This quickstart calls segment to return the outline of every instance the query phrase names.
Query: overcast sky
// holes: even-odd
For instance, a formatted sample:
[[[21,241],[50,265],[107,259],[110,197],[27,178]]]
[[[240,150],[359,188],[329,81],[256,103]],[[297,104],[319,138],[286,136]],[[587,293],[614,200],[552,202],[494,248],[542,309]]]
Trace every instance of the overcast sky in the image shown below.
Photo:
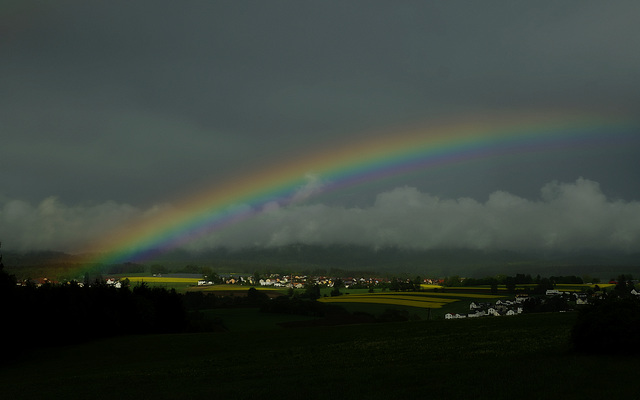
[[[575,109],[638,116],[640,98],[640,4],[637,0],[621,1],[343,1],[172,1],[158,0],[60,1],[14,0],[0,4],[0,238],[5,249],[46,249],[79,251],[110,229],[173,206],[180,198],[253,173],[282,160],[300,156],[376,132],[393,132],[404,126],[484,112],[507,115],[516,111]],[[384,246],[556,249],[598,248],[640,252],[640,139],[625,146],[528,155],[516,160],[493,159],[400,177],[383,184],[352,188],[272,213],[193,243],[192,247],[227,245],[274,245],[290,243],[354,243]]]

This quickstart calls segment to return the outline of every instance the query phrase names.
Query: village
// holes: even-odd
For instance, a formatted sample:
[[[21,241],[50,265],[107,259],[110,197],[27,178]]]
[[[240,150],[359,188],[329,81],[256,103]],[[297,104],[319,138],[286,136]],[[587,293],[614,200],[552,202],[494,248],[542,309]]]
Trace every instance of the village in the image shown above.
[[[580,307],[591,303],[596,299],[606,296],[606,290],[600,290],[599,285],[579,284],[580,288],[574,287],[569,290],[566,286],[540,291],[530,286],[511,291],[494,291],[494,295],[511,293],[513,297],[498,298],[493,301],[471,301],[468,312],[451,312],[444,314],[444,318],[449,320],[454,319],[488,317],[511,316],[529,312],[560,312],[573,311]],[[349,295],[349,289],[368,289],[370,293],[377,291],[396,291],[405,292],[430,290],[448,292],[452,290],[470,293],[474,290],[470,288],[444,286],[446,279],[406,279],[371,277],[351,278],[341,278],[321,276],[291,275],[271,275],[254,281],[252,276],[240,277],[228,277],[221,283],[232,284],[250,285],[254,284],[264,287],[302,289],[311,285],[330,287],[337,285],[344,289],[343,294]],[[640,293],[635,288],[636,281],[628,281],[633,289],[629,290],[630,295],[640,298]],[[198,283],[202,285],[214,284],[203,280]],[[619,282],[611,280],[608,284],[612,286]]]
[[[469,306],[469,312],[465,314],[455,313],[449,313],[445,314],[445,319],[450,319],[473,318],[489,316],[510,316],[522,314],[526,308],[526,302],[535,300],[527,294],[519,294],[510,300],[504,300],[498,299],[495,303],[487,302],[471,302]],[[600,298],[604,296],[604,292],[595,292],[593,293],[562,291],[555,289],[550,289],[545,292],[544,296],[536,298],[539,303],[552,302],[567,306],[563,309],[559,309],[553,310],[558,312],[572,311],[574,306],[580,306],[589,304],[594,299]],[[640,298],[640,293],[635,288],[630,291],[630,295]]]
[[[352,293],[361,293],[364,289],[370,293],[379,292],[414,292],[423,291],[446,292],[454,291],[470,294],[479,292],[471,287],[461,286],[448,286],[447,278],[423,278],[417,277],[413,279],[375,276],[359,277],[316,276],[300,274],[223,274],[212,273],[207,274],[152,274],[156,278],[180,275],[184,278],[188,275],[200,286],[226,285],[280,289],[288,289],[293,296],[294,290],[303,290],[315,286],[337,289],[331,295],[348,295]],[[489,317],[511,316],[529,312],[561,312],[572,311],[606,295],[606,290],[600,290],[599,285],[580,284],[581,288],[569,289],[561,285],[543,291],[535,290],[531,285],[505,291],[503,287],[499,292],[495,284],[492,290],[493,299],[475,299],[469,303],[468,311],[454,311],[444,314],[444,319],[450,320],[455,319]],[[118,288],[129,284],[128,279],[113,276],[104,278],[106,285]],[[629,295],[640,299],[640,293],[634,287],[639,283],[635,280],[629,280]],[[29,281],[36,286],[48,283],[58,283],[45,279]],[[612,286],[619,282],[612,280],[607,284]],[[24,286],[27,282],[16,282]],[[80,286],[84,286],[83,282],[76,282]],[[488,289],[480,289],[486,294]]]
[[[330,287],[334,287],[336,284],[346,289],[351,288],[363,288],[378,287],[384,289],[397,282],[403,284],[442,285],[445,279],[433,279],[429,278],[423,279],[419,277],[413,280],[409,279],[400,279],[384,277],[359,277],[361,278],[347,277],[344,278],[332,276],[314,276],[287,274],[268,274],[267,276],[261,277],[256,274],[252,275],[216,274],[215,279],[203,279],[198,282],[198,286],[219,284],[248,285],[253,285],[263,287],[302,289],[309,285],[316,285]]]

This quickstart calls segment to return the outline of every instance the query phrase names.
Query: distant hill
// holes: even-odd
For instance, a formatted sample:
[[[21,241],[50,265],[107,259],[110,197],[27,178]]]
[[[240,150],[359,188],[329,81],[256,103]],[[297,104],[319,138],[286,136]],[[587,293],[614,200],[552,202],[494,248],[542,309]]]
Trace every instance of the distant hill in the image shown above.
[[[488,251],[464,249],[449,249],[429,250],[392,247],[377,249],[364,246],[343,245],[319,246],[315,245],[296,244],[273,248],[247,248],[236,250],[222,249],[191,255],[191,260],[205,265],[218,266],[225,264],[238,267],[247,266],[259,266],[263,268],[282,268],[297,271],[306,271],[340,269],[350,271],[369,271],[380,273],[400,275],[443,276],[458,275],[472,277],[481,277],[499,274],[510,274],[521,273],[546,276],[557,275],[589,275],[605,279],[622,273],[640,275],[640,254],[594,253],[529,253],[509,251]],[[183,253],[166,254],[163,261],[174,262],[187,255]]]
[[[3,251],[3,262],[8,269],[19,267],[27,267],[48,266],[64,264],[72,264],[78,262],[78,257],[67,253],[55,251],[39,251],[21,252]]]
[[[326,246],[299,244],[278,247],[251,247],[239,249],[220,248],[204,252],[192,253],[184,251],[173,251],[146,263],[146,265],[160,264],[174,270],[188,266],[209,267],[226,272],[251,273],[255,271],[292,272],[327,274],[338,270],[373,274],[441,277],[455,275],[475,277],[522,273],[541,276],[564,275],[590,276],[607,279],[623,273],[640,277],[640,254],[596,253],[529,253],[509,251],[489,251],[462,249],[427,250],[392,247],[377,249],[364,246],[346,245],[330,245]],[[41,251],[24,253],[4,252],[4,263],[9,271],[24,268],[71,266],[79,262],[79,257],[55,251]]]

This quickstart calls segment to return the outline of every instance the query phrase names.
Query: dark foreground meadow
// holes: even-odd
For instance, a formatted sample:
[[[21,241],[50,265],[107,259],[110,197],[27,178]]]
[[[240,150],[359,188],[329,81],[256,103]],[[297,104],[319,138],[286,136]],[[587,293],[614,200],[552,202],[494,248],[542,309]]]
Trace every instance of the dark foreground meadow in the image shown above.
[[[625,356],[594,356],[573,353],[567,338],[576,317],[571,312],[460,320],[419,321],[342,326],[297,328],[265,331],[123,336],[71,346],[54,347],[33,351],[19,362],[3,367],[0,373],[1,397],[7,399],[190,399],[198,398],[237,399],[273,398],[278,399],[384,399],[404,397],[438,399],[570,399],[603,398],[619,399],[636,398],[638,389],[632,384],[640,378],[639,357]]]

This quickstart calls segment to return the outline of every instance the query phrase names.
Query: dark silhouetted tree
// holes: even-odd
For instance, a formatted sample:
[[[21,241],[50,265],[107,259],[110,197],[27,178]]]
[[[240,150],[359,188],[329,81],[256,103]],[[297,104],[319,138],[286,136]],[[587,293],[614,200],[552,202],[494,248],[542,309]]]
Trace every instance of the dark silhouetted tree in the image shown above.
[[[334,281],[333,288],[330,293],[330,294],[332,297],[339,296],[343,293],[340,292],[340,288],[344,286],[342,279],[338,278]]]
[[[495,294],[494,295],[498,294],[498,286],[497,282],[492,282],[490,285],[491,290],[491,294]]]
[[[507,291],[511,293],[515,292],[516,286],[516,278],[509,276],[508,275],[505,279],[505,284]]]
[[[310,299],[315,300],[321,297],[321,293],[320,288],[318,284],[309,284],[311,285],[306,285],[305,290],[305,297],[309,298]]]
[[[254,287],[248,288],[247,299],[250,305],[261,305],[263,302],[268,301],[268,297],[265,293],[258,290]]]
[[[640,349],[637,345],[637,339],[640,335],[640,300],[634,297],[609,297],[582,309],[571,332],[571,340],[576,350],[591,353],[599,353],[636,354],[640,353]]]
[[[614,289],[617,295],[622,297],[630,295],[631,291],[634,287],[632,281],[632,275],[622,275],[618,276],[618,282]]]

